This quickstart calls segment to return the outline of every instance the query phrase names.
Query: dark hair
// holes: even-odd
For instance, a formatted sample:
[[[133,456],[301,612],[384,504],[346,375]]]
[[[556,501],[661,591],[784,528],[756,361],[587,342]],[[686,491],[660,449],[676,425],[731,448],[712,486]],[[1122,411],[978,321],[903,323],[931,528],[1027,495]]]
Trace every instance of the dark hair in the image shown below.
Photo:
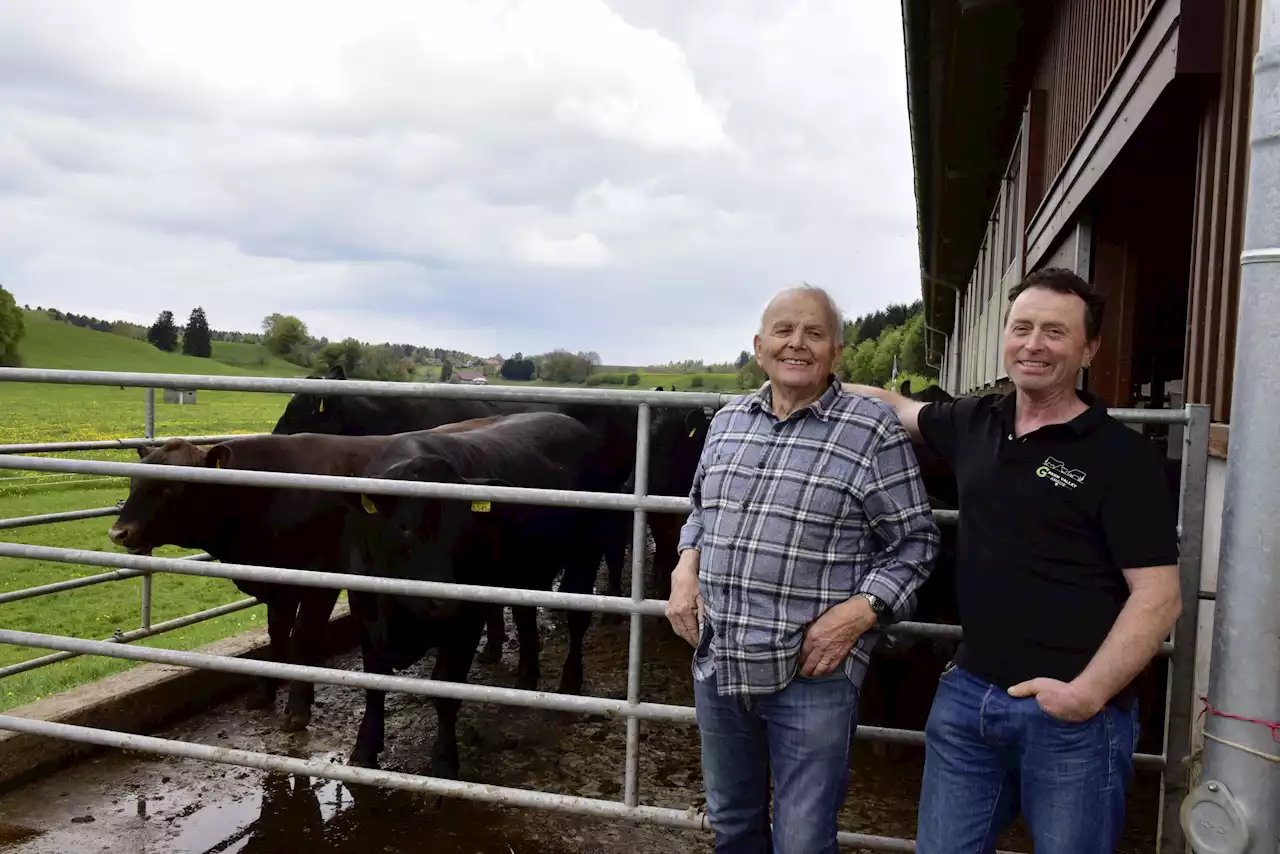
[[[1042,287],[1064,294],[1073,294],[1082,299],[1085,304],[1085,330],[1087,340],[1092,341],[1097,339],[1100,334],[1104,315],[1105,301],[1103,295],[1097,292],[1091,284],[1069,269],[1052,267],[1033,271],[1011,289],[1008,295],[1008,309],[1019,295],[1031,288]]]

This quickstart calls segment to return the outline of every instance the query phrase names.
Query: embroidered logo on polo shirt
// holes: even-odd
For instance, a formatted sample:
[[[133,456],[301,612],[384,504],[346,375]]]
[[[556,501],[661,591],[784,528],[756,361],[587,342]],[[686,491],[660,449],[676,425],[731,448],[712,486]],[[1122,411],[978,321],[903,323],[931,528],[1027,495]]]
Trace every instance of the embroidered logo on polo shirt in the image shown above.
[[[1070,468],[1064,463],[1052,457],[1048,457],[1043,464],[1036,468],[1036,475],[1041,478],[1046,478],[1052,481],[1057,487],[1075,489],[1087,477],[1084,471]]]

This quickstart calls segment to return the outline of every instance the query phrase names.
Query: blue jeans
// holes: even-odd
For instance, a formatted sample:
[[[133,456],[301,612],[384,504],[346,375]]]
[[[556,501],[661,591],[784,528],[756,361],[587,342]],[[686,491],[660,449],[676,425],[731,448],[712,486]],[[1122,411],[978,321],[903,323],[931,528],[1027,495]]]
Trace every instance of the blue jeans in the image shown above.
[[[718,696],[714,678],[694,683],[696,716],[701,735],[703,772],[708,815],[715,832],[716,854],[836,854],[837,814],[844,800],[849,778],[849,746],[856,719],[858,689],[840,670],[828,676],[817,678],[796,677],[786,688],[776,694],[746,698]],[[773,784],[773,826],[769,820],[771,771]]]
[[[1021,811],[1030,829],[1036,854],[1111,854],[1123,832],[1126,792],[1133,775],[1132,756],[1138,739],[1137,704],[1128,712],[1109,705],[1088,721],[1072,723],[1050,717],[1033,698],[1012,698],[1004,690],[952,664],[942,675],[926,727],[926,756],[918,819],[917,846],[919,854],[984,854],[995,850],[995,841]]]

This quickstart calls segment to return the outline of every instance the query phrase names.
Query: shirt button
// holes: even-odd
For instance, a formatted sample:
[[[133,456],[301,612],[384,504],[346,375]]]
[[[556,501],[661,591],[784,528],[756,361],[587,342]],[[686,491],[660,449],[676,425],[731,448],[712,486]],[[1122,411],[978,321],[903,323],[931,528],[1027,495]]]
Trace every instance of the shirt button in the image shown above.
[[[740,508],[744,510],[748,508],[750,501],[745,499],[740,502]]]

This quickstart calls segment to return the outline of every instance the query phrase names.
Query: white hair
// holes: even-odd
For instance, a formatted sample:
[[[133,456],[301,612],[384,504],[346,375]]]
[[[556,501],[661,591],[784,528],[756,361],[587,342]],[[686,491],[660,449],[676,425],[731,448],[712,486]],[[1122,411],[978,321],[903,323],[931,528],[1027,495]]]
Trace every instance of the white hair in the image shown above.
[[[842,340],[845,323],[843,313],[830,295],[824,288],[803,283],[785,288],[774,294],[765,305],[760,314],[759,333],[764,334],[764,322],[765,316],[774,302],[784,295],[791,293],[802,293],[818,297],[825,303],[827,311],[833,325],[831,331],[833,340],[838,341]]]

